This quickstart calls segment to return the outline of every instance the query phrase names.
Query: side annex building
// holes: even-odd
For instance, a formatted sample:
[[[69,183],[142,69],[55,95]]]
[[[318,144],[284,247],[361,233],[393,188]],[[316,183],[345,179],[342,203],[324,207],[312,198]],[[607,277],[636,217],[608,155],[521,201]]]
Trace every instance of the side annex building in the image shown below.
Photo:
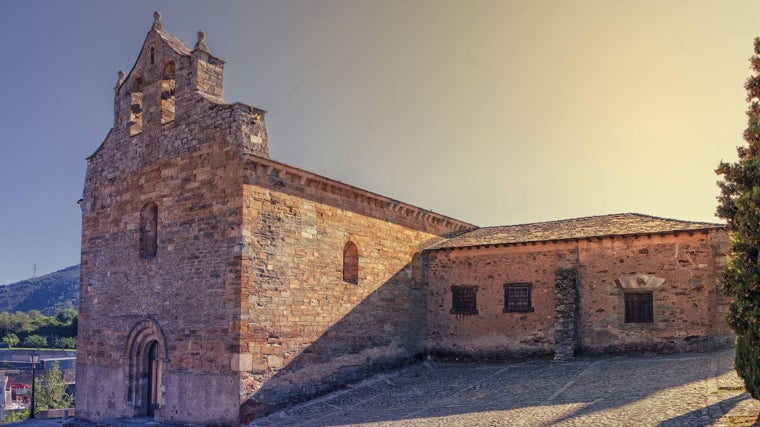
[[[537,356],[564,359],[583,353],[702,350],[730,345],[732,335],[724,320],[728,304],[718,286],[730,241],[721,224],[672,220],[637,214],[617,214],[523,225],[481,228],[270,159],[264,110],[222,100],[224,62],[210,53],[201,32],[193,49],[164,30],[158,13],[129,74],[120,73],[115,89],[113,128],[88,160],[82,202],[82,238],[76,417],[91,420],[148,415],[166,423],[238,425],[291,402],[320,394],[384,369],[425,357],[489,360]]]

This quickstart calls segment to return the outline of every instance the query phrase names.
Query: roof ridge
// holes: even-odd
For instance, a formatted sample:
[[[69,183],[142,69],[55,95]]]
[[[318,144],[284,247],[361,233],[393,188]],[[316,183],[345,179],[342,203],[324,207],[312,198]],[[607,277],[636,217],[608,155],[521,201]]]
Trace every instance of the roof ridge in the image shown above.
[[[661,220],[680,222],[684,223],[699,224],[706,224],[723,225],[725,224],[714,222],[699,221],[683,220],[674,218],[654,216],[655,215],[649,215],[638,213],[629,213],[627,214],[634,215],[649,218]]]
[[[509,244],[544,241],[553,241],[584,238],[688,232],[712,230],[725,228],[725,224],[681,220],[664,218],[637,213],[616,213],[567,219],[503,226],[482,227],[466,232],[433,245],[430,249],[477,246],[497,244]]]
[[[539,221],[524,223],[501,225],[485,226],[477,228],[483,230],[489,229],[509,227],[519,227],[535,225],[542,224],[548,224],[552,223],[565,222],[573,220],[579,220],[584,219],[597,218],[607,216],[620,215],[618,214],[609,214],[605,215],[598,215],[582,217],[543,221]]]
[[[535,225],[544,225],[556,223],[565,223],[573,221],[578,221],[603,218],[633,216],[657,220],[672,221],[681,223],[698,224],[725,225],[724,224],[711,222],[683,220],[672,218],[662,217],[634,212],[624,212],[620,213],[593,215],[571,218],[523,223],[502,225],[483,226],[477,229],[482,230],[510,227],[523,227]]]

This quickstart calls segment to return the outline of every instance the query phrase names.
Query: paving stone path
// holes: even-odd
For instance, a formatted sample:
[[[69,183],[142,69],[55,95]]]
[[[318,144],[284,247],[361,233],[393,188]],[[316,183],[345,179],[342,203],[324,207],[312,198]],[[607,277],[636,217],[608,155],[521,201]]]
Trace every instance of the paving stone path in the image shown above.
[[[596,359],[577,359],[567,362],[537,361],[503,364],[456,364],[427,362],[373,377],[348,389],[316,399],[252,422],[253,426],[474,426],[750,426],[760,411],[760,402],[751,399],[743,390],[742,383],[732,368],[733,351],[711,353]]]
[[[534,361],[498,364],[458,364],[427,362],[375,376],[351,387],[270,415],[250,423],[251,427],[288,426],[298,427],[317,426],[524,426],[528,427],[559,426],[717,426],[744,427],[753,425],[760,411],[760,403],[744,393],[742,383],[732,368],[733,350],[719,352],[665,356],[625,357],[598,359],[576,359],[568,362]],[[128,427],[157,426],[151,418],[109,421],[107,425]],[[0,427],[55,427],[56,420],[30,420],[17,423],[1,423]]]

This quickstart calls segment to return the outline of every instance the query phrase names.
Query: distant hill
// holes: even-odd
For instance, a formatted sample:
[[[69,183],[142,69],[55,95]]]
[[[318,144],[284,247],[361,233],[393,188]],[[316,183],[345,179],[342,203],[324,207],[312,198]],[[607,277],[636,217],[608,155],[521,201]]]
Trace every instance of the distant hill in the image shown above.
[[[18,311],[27,312],[31,310],[38,310],[44,314],[50,316],[55,315],[61,308],[78,308],[78,295],[80,271],[80,265],[74,265],[46,275],[33,278],[0,287],[0,311],[14,312]]]

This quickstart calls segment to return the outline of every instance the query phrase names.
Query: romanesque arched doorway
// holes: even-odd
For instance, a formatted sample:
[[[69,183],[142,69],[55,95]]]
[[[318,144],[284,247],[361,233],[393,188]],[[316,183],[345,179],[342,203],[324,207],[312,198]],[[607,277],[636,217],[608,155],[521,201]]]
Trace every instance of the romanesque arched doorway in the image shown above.
[[[134,326],[128,337],[126,352],[129,361],[128,388],[128,402],[133,407],[135,416],[153,416],[156,410],[162,406],[161,386],[163,365],[168,361],[166,341],[158,324],[151,319],[145,319]]]

